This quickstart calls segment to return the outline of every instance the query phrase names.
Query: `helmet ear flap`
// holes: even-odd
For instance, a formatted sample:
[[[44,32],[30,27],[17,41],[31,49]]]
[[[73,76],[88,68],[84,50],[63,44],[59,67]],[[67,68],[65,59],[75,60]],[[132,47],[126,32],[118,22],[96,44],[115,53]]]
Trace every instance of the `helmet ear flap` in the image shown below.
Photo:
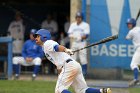
[[[43,37],[44,41],[48,40],[47,39],[47,37]]]
[[[47,37],[40,36],[42,37],[40,38],[42,42],[46,41],[47,39]]]
[[[41,35],[40,39],[43,43],[44,40],[43,37]]]

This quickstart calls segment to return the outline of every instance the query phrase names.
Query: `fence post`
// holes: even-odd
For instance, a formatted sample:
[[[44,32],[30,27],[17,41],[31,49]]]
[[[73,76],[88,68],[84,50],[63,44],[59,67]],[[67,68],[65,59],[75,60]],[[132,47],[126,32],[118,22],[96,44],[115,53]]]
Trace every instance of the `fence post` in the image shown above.
[[[8,45],[8,58],[7,56],[8,61],[7,66],[8,64],[8,73],[7,71],[8,80],[12,78],[12,40],[13,42],[12,37],[0,37],[0,43],[7,43]],[[4,59],[4,63],[5,61],[7,59]]]

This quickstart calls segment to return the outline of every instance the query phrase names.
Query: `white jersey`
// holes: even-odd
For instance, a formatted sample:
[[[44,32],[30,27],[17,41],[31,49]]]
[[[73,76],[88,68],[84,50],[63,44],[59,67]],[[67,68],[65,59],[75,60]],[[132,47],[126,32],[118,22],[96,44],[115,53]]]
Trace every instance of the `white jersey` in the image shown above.
[[[18,20],[20,21],[12,21],[9,26],[8,28],[8,32],[9,32],[11,37],[14,38],[13,45],[13,53],[21,54],[19,53],[21,53],[24,40],[24,36],[25,28],[23,24],[22,20]]]
[[[79,25],[75,22],[73,23],[72,23],[69,29],[68,34],[73,36],[74,37],[81,37],[85,35],[89,35],[90,31],[89,26],[89,24],[85,22],[81,22]]]
[[[57,52],[54,50],[54,46],[56,45],[60,45],[58,43],[52,40],[48,40],[44,43],[43,48],[43,50],[47,58],[49,58],[50,61],[57,66],[58,69],[62,68],[62,67],[66,61],[66,60],[71,59],[73,59],[69,56],[71,55],[69,55],[64,52]]]
[[[24,39],[24,31],[25,33],[24,29],[25,30],[24,26],[22,22],[22,20],[20,21],[12,21],[9,26],[8,31],[9,33],[10,31],[10,35],[15,39],[25,40]]]
[[[140,46],[140,27],[134,27],[134,28],[130,30],[126,37],[126,39],[128,39],[132,40],[133,43],[135,47],[136,48]]]
[[[47,20],[45,20],[44,22],[43,20],[41,27],[48,30],[52,33],[57,32],[58,31],[58,27],[57,22],[56,22],[52,20],[49,24]]]

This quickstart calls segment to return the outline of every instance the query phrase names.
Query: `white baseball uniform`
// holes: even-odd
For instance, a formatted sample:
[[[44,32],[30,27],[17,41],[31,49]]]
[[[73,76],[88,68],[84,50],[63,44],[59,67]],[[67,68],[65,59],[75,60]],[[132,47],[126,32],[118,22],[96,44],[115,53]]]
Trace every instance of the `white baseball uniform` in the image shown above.
[[[56,52],[54,48],[54,46],[59,45],[58,43],[52,40],[47,40],[42,47],[43,47],[43,50],[46,56],[49,60],[51,60],[52,63],[56,65],[58,69],[62,69],[61,73],[59,74],[55,90],[55,93],[60,93],[64,90],[69,88],[72,84],[72,86],[75,90],[76,93],[85,93],[85,90],[88,88],[82,73],[82,70],[80,64],[71,58],[71,56],[64,52]]]
[[[11,37],[14,38],[13,45],[13,53],[21,54],[22,47],[24,42],[24,33],[25,29],[23,24],[22,21],[22,20],[18,21],[12,21],[9,26],[8,31],[9,32]]]
[[[130,65],[132,70],[134,70],[134,68],[138,68],[139,70],[138,65],[140,65],[140,27],[134,27],[134,28],[130,30],[126,37],[126,39],[128,39],[132,40],[133,43],[135,48],[135,53],[134,54]]]
[[[70,37],[74,38],[71,44],[71,48],[75,50],[77,50],[77,49],[85,47],[87,44],[86,40],[79,40],[79,38],[80,38],[84,35],[89,35],[90,31],[89,24],[85,22],[81,22],[79,25],[75,22],[71,24],[68,32],[69,36]],[[82,65],[87,64],[87,50],[85,49],[80,51],[79,52],[79,58]],[[78,55],[76,52],[73,57],[75,60],[77,59]]]

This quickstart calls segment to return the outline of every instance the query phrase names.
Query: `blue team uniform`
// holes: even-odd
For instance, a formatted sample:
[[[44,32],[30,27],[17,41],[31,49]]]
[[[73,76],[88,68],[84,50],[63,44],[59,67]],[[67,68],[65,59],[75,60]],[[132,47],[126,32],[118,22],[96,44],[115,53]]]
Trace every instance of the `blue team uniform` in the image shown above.
[[[35,40],[27,40],[24,44],[22,51],[22,55],[24,58],[29,57],[35,58],[38,57],[42,58],[43,56],[43,52],[41,46],[40,46],[36,44]]]

